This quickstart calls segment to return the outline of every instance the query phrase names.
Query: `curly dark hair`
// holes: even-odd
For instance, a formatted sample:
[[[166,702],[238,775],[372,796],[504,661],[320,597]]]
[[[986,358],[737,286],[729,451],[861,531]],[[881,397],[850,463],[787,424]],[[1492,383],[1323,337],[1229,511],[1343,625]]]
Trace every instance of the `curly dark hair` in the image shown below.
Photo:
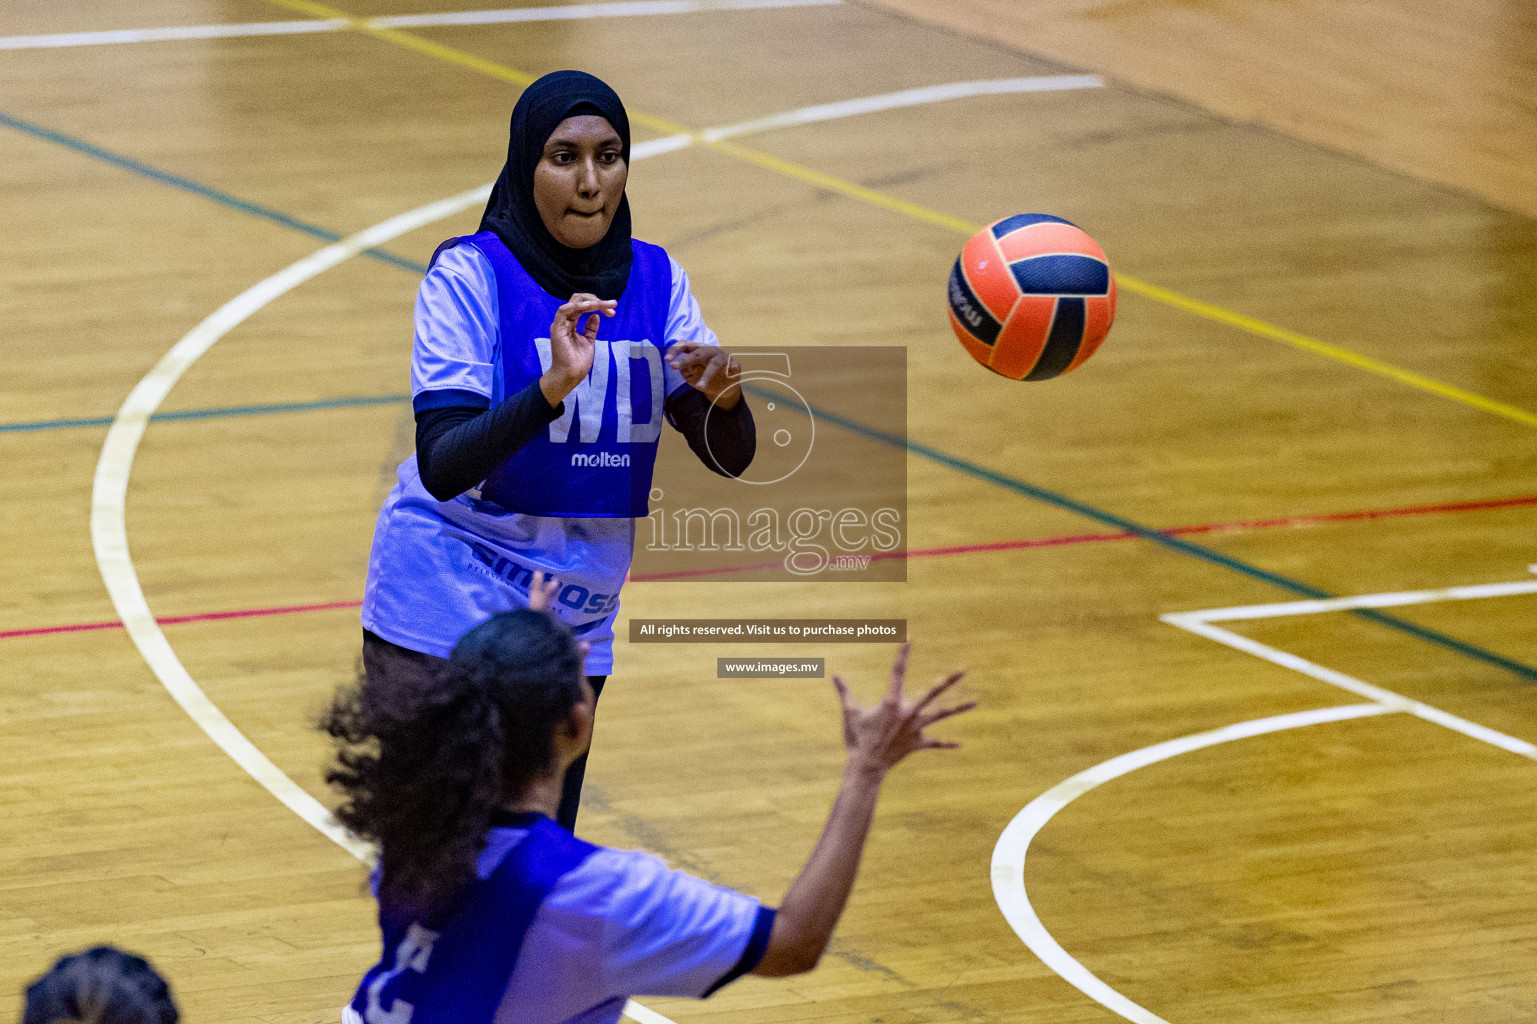
[[[167,984],[145,959],[109,946],[98,946],[59,959],[48,972],[36,979],[26,990],[22,1024],[176,1024],[180,1016]]]
[[[493,811],[552,766],[555,729],[583,698],[583,657],[570,631],[548,614],[524,609],[498,614],[465,634],[446,663],[428,664],[402,659],[380,662],[355,685],[341,689],[318,726],[335,740],[336,758],[325,777],[345,798],[335,814],[350,830],[380,846],[380,900],[422,922],[445,912],[456,893],[472,879]]]

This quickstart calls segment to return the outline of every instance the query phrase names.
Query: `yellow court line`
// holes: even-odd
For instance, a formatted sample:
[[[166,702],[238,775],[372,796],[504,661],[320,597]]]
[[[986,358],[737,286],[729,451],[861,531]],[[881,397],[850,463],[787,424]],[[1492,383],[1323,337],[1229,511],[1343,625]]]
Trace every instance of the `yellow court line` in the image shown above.
[[[1206,319],[1318,355],[1537,429],[1537,414],[1454,386],[1332,344],[1182,294],[1127,275],[1117,274],[1117,284],[1127,291]],[[733,157],[859,201],[969,236],[981,229],[979,225],[729,141],[704,139],[700,133],[668,120],[631,109],[629,116],[634,123],[668,134],[689,134],[696,144],[708,146]],[[400,29],[375,27],[362,19],[313,0],[267,0],[273,4],[319,18],[346,20],[351,28],[423,54],[523,87],[532,83],[536,77],[489,60],[433,42]]]
[[[312,0],[267,0],[276,5],[324,20],[346,20],[352,29],[455,65],[479,72],[522,88],[534,82],[537,77],[454,48],[442,45],[400,29],[372,25],[366,20]],[[633,122],[667,134],[689,134],[687,128],[661,118],[635,111],[626,111]]]
[[[364,19],[311,0],[268,0],[273,4],[324,20],[346,20],[350,28],[426,55],[476,71],[524,88],[535,81],[535,77],[497,63],[431,41],[397,29],[372,26]]]
[[[1117,274],[1117,284],[1126,290],[1192,314],[1343,363],[1532,427],[1537,427],[1537,414],[1445,383],[1370,357],[1341,346],[1315,339],[1215,305],[1203,302],[1130,276]]]
[[[745,161],[769,169],[815,186],[838,192],[864,202],[968,235],[974,234],[979,228],[963,220],[856,184],[750,148],[726,141],[713,141],[702,140],[703,144]]]

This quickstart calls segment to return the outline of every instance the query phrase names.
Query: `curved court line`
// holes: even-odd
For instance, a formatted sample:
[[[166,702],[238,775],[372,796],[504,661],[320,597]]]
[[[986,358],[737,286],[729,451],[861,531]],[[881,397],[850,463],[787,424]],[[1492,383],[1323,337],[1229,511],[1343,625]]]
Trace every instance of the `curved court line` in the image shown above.
[[[992,882],[996,902],[1016,933],[1041,960],[1085,994],[1135,1024],[1165,1024],[1169,1023],[1117,992],[1068,954],[1045,929],[1029,902],[1022,875],[1030,841],[1055,814],[1073,800],[1101,784],[1157,762],[1221,743],[1310,725],[1389,713],[1405,713],[1515,754],[1537,761],[1536,745],[1210,624],[1215,621],[1248,620],[1455,600],[1468,600],[1537,593],[1537,583],[1523,581],[1298,602],[1287,602],[1161,615],[1161,620],[1370,700],[1368,704],[1347,705],[1251,721],[1161,743],[1114,758],[1077,774],[1033,800],[1007,826],[996,844],[992,862]]]
[[[1044,927],[1030,902],[1024,884],[1025,861],[1031,840],[1056,813],[1079,797],[1102,784],[1158,762],[1223,743],[1313,725],[1405,711],[1397,702],[1375,702],[1318,709],[1249,721],[1152,745],[1111,759],[1074,775],[1031,801],[1007,825],[994,848],[991,866],[992,888],[998,907],[1019,938],[1052,970],[1095,1001],[1134,1024],[1164,1024],[1168,1022],[1113,989],[1066,952]]]
[[[360,860],[370,861],[373,849],[343,829],[328,810],[281,771],[235,727],[191,677],[171,647],[149,607],[130,556],[125,519],[127,490],[134,457],[152,415],[184,372],[230,330],[288,291],[364,250],[439,219],[480,200],[481,188],[472,192],[442,200],[403,214],[320,250],[251,287],[215,311],[172,347],[130,392],[110,426],[93,478],[91,532],[98,567],[118,616],[139,651],[175,701],[236,763],[291,810]]]
[[[722,127],[707,129],[699,133],[704,142],[714,142],[740,135],[900,108],[971,97],[1036,92],[1077,90],[1104,87],[1098,76],[1071,75],[1067,76],[1044,76],[959,82],[919,88],[807,107]]]
[[[1285,344],[1530,427],[1537,428],[1537,413],[1483,396],[1336,345],[1119,273],[1116,281],[1126,291],[1281,344]],[[700,132],[700,141],[729,155],[801,181],[968,236],[982,229],[979,225],[720,138],[706,140]],[[267,0],[276,5],[324,19],[346,18],[354,29],[417,52],[520,86],[531,84],[536,77],[508,66],[395,29],[378,27],[316,0]],[[694,135],[684,125],[637,110],[629,111],[630,121],[674,135]]]
[[[1033,800],[1008,824],[995,847],[991,867],[994,898],[1014,931],[1046,965],[1091,998],[1134,1024],[1169,1024],[1165,1020],[1111,988],[1064,950],[1045,928],[1028,900],[1023,871],[1030,841],[1056,813],[1073,800],[1101,784],[1157,762],[1225,742],[1311,725],[1390,713],[1406,713],[1529,759],[1537,759],[1537,745],[1524,741],[1215,626],[1211,622],[1313,614],[1449,600],[1469,600],[1537,592],[1537,582],[1518,582],[1237,607],[1161,615],[1163,621],[1368,699],[1372,703],[1339,706],[1251,721],[1150,746],[1112,759],[1077,774]]]

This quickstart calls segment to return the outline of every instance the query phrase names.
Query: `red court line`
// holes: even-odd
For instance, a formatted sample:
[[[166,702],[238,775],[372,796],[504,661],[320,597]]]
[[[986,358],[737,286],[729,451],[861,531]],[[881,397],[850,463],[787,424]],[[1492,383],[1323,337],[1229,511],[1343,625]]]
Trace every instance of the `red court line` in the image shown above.
[[[1370,520],[1452,512],[1487,510],[1537,505],[1537,495],[1450,503],[1313,515],[1171,528],[1162,532],[1172,535],[1203,534],[1230,530],[1257,529],[1287,526],[1305,526],[1339,522]]]
[[[1084,534],[1045,538],[995,542],[887,552],[876,552],[868,556],[871,561],[933,557],[994,551],[1005,551],[1127,539],[1137,536],[1128,532]],[[627,578],[631,582],[651,582],[771,569],[783,569],[783,561],[682,570],[645,574],[633,574]]]
[[[354,600],[311,604],[213,612],[157,618],[159,625],[169,625],[218,620],[239,619],[361,607],[362,602]],[[100,622],[0,631],[0,639],[123,628],[123,624],[118,620]]]
[[[1294,528],[1333,523],[1530,506],[1537,505],[1537,495],[1449,503],[1175,527],[1161,531],[1172,536],[1290,527]],[[937,547],[871,554],[871,560],[912,559],[1000,551],[1008,551],[1133,539],[1138,535],[1127,532],[1104,532]],[[157,618],[158,624],[167,625],[250,618],[362,607],[357,600],[203,613]],[[632,575],[630,582],[660,581],[737,573],[780,567],[780,561],[773,562]],[[0,631],[0,639],[123,628],[120,621],[109,621]]]
[[[1537,505],[1537,495],[1516,497],[1290,517],[1171,527],[1161,532],[1174,536],[1284,527],[1301,527],[1333,523]],[[873,562],[897,558],[912,559],[997,551],[1007,551],[1134,539],[1138,534],[1122,531],[1083,534],[878,553],[869,556]],[[780,568],[782,563],[777,562],[631,575],[631,582],[651,582]]]

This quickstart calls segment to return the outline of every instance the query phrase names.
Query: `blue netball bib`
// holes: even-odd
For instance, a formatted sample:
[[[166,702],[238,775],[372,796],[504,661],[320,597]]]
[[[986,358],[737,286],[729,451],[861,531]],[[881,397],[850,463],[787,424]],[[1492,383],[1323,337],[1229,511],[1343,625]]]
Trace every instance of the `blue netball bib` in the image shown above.
[[[585,862],[597,848],[576,838],[546,817],[528,814],[529,830],[488,878],[476,881],[445,920],[432,929],[393,913],[380,901],[380,925],[385,937],[382,960],[366,974],[349,1006],[353,1016],[367,1024],[492,1024],[510,982],[525,937],[541,904],[562,877]]]
[[[662,248],[632,239],[633,261],[628,283],[612,318],[600,316],[593,366],[587,378],[565,398],[563,415],[490,474],[481,487],[481,497],[515,513],[550,517],[646,517],[653,469],[662,428],[666,378],[662,353],[672,284],[670,261]],[[501,343],[496,373],[502,378],[503,394],[512,396],[538,380],[551,364],[549,328],[561,302],[538,286],[493,232],[483,232],[465,239],[487,257],[497,280]]]

